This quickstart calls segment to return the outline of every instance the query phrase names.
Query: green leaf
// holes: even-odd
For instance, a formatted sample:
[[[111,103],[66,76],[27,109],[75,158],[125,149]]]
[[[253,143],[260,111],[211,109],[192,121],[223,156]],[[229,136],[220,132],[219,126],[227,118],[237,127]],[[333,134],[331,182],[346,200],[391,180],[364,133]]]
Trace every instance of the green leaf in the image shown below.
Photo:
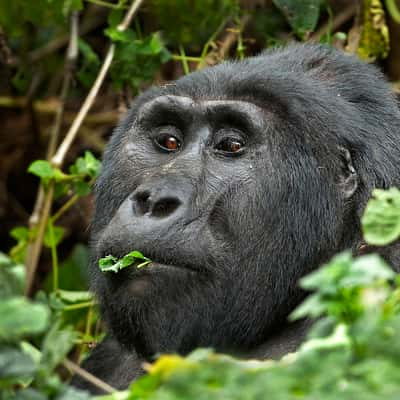
[[[88,87],[92,85],[96,77],[101,64],[100,60],[97,54],[93,50],[89,44],[82,39],[80,37],[78,42],[80,54],[83,56],[79,59],[80,65],[77,75],[78,78],[85,87]]]
[[[30,240],[34,239],[37,235],[37,227],[33,227],[30,229],[21,226],[15,228],[10,231],[10,236],[17,240],[17,243],[10,249],[9,254],[12,260],[23,263],[25,261],[25,257],[26,249],[28,245]]]
[[[70,386],[69,387],[65,387],[61,394],[58,395],[56,400],[92,400],[95,398],[88,393],[88,392],[76,389]]]
[[[19,390],[13,395],[12,400],[48,400],[48,398],[45,394],[41,393],[37,390],[30,388]],[[3,399],[7,400],[7,398]]]
[[[394,272],[379,255],[372,254],[359,257],[352,262],[351,273],[342,278],[341,285],[344,287],[353,287],[370,286],[374,284],[374,282],[381,281],[393,281],[396,275]]]
[[[15,341],[24,336],[37,334],[43,332],[48,325],[49,319],[49,311],[47,307],[41,304],[36,304],[29,301],[23,297],[14,297],[0,301],[0,340]]]
[[[42,346],[42,356],[40,364],[40,369],[43,376],[48,376],[53,370],[65,357],[74,345],[77,338],[77,333],[69,328],[60,329],[60,324],[56,323],[51,329],[44,339]]]
[[[141,252],[137,251],[132,251],[120,259],[119,260],[115,257],[111,255],[104,257],[99,260],[99,267],[102,272],[112,272],[116,273],[120,270],[127,267],[139,262],[136,266],[137,268],[141,268],[151,263],[151,260],[144,256]]]
[[[89,253],[87,247],[81,244],[77,244],[73,249],[67,259],[60,264],[59,273],[59,280],[62,284],[63,289],[70,291],[80,290],[81,291],[85,290],[88,286],[87,267],[89,264]],[[53,270],[48,275],[43,286],[44,289],[50,292],[53,287]]]
[[[22,380],[32,378],[37,369],[37,366],[30,356],[26,354],[16,346],[12,346],[0,344],[0,387],[9,386],[18,383]]]
[[[306,0],[302,1],[294,0],[273,0],[274,5],[281,11],[294,31],[300,38],[304,38],[308,33],[313,32],[316,27],[319,18],[321,5],[323,1],[321,0]]]
[[[91,178],[96,178],[100,172],[101,162],[93,156],[92,152],[86,151],[83,157],[79,157],[74,164],[70,166],[70,173],[74,175],[79,175],[81,179],[88,177]]]
[[[144,82],[152,80],[155,74],[159,69],[162,63],[166,62],[171,58],[171,54],[164,46],[158,34],[154,33],[142,39],[134,39],[134,33],[132,30],[131,34],[124,38],[120,37],[116,42],[116,51],[114,60],[110,71],[114,85],[120,88],[127,84],[137,91]]]
[[[16,264],[11,260],[4,254],[0,252],[0,300],[6,298],[23,294],[24,290],[25,282],[25,266],[21,264]]]
[[[65,229],[63,227],[57,226],[53,226],[52,229],[53,233],[52,233],[48,223],[45,233],[44,237],[43,242],[46,247],[51,248],[52,246],[56,246],[61,242],[63,238],[65,233]]]
[[[362,226],[365,240],[370,244],[379,246],[386,245],[394,241],[400,237],[400,190],[396,188],[392,188],[386,191],[382,190],[374,190],[373,197],[368,203],[362,219]]]
[[[48,180],[54,177],[54,170],[50,163],[48,161],[44,160],[36,160],[29,166],[28,171],[29,172],[39,177],[44,180]]]
[[[14,228],[10,231],[10,236],[17,240],[17,241],[28,240],[29,238],[29,230],[27,227],[23,226],[19,226]]]

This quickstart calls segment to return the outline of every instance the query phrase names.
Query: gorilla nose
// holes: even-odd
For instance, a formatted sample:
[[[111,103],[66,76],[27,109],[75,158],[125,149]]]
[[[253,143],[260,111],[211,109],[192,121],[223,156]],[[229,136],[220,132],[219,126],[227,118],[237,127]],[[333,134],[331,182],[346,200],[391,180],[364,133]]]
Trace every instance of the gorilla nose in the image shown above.
[[[164,190],[153,191],[145,190],[136,190],[132,196],[133,208],[134,213],[138,216],[147,215],[156,218],[165,218],[171,215],[182,205],[182,201],[175,195]]]

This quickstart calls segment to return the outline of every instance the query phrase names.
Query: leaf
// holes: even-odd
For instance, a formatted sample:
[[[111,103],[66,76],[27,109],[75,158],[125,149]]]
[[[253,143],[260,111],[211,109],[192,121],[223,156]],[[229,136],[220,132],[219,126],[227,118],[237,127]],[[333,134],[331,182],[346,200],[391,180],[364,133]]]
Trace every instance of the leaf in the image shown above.
[[[56,400],[90,400],[94,398],[86,391],[79,390],[70,386],[64,389],[61,394],[58,395]]]
[[[69,169],[71,174],[79,176],[80,180],[89,177],[90,178],[96,178],[100,172],[101,162],[93,156],[92,152],[86,151],[83,157],[79,157],[75,162]]]
[[[50,163],[48,161],[44,160],[35,160],[28,168],[28,172],[29,172],[39,177],[44,180],[48,180],[54,177],[54,170]]]
[[[62,284],[63,289],[70,291],[80,290],[81,291],[85,290],[88,286],[87,267],[89,264],[89,252],[86,246],[78,243],[73,249],[68,258],[61,263],[58,273],[59,273],[59,280]],[[46,278],[43,288],[50,292],[53,287],[53,271],[51,271]]]
[[[28,389],[18,390],[12,398],[12,400],[48,400],[48,397],[44,394],[36,390],[31,388],[26,388]],[[3,399],[7,400],[7,398]]]
[[[63,227],[57,226],[52,226],[52,229],[48,223],[45,233],[44,237],[43,242],[46,247],[51,248],[52,246],[56,246],[61,242],[63,238],[65,233],[65,229]]]
[[[394,272],[379,255],[373,254],[362,256],[354,260],[351,267],[351,274],[345,276],[341,282],[341,285],[345,287],[353,287],[370,286],[374,284],[374,282],[381,281],[390,281],[394,279],[396,275]]]
[[[102,272],[112,272],[116,273],[120,270],[140,261],[142,261],[136,268],[141,268],[151,263],[151,260],[143,255],[140,251],[132,251],[120,259],[119,260],[115,257],[111,255],[104,257],[99,260],[99,267]]]
[[[49,319],[49,310],[45,305],[32,303],[23,297],[14,297],[0,301],[0,339],[10,341],[15,341],[27,335],[34,335],[43,332],[48,325]]]
[[[163,44],[159,35],[154,33],[142,39],[134,39],[134,32],[132,31],[130,36],[124,38],[120,36],[116,43],[116,51],[114,60],[110,72],[115,86],[120,88],[126,84],[130,85],[133,89],[138,90],[144,82],[152,80],[155,74],[162,64],[168,61],[172,56]]]
[[[374,190],[373,197],[368,203],[361,221],[363,230],[364,238],[369,244],[380,246],[389,244],[400,237],[400,190],[396,188],[392,188],[386,191],[384,190]]]
[[[17,241],[28,240],[29,238],[29,230],[27,227],[23,226],[19,226],[14,228],[10,231],[10,236],[17,240]]]
[[[125,31],[121,31],[116,28],[118,27],[110,27],[104,30],[105,35],[109,37],[112,41],[117,42],[130,43],[136,40],[136,35],[134,31],[130,29],[126,29]]]
[[[31,378],[37,370],[37,365],[30,356],[26,354],[16,346],[12,346],[0,344],[0,388],[5,385],[10,386],[21,381],[21,380]]]
[[[74,345],[78,335],[77,332],[73,331],[69,328],[60,329],[60,323],[56,323],[47,334],[42,345],[42,356],[40,364],[40,369],[43,376],[48,376],[53,370],[65,357]]]
[[[101,64],[98,56],[93,50],[91,46],[86,42],[83,39],[79,38],[78,43],[80,53],[82,57],[79,59],[80,65],[77,75],[78,78],[85,87],[88,87],[92,85],[96,77]]]
[[[281,11],[294,31],[300,38],[304,38],[308,33],[313,32],[316,27],[319,17],[322,0],[306,0],[302,1],[294,0],[273,0],[274,5]]]
[[[0,300],[13,296],[22,295],[24,291],[25,281],[25,267],[21,264],[16,264],[11,261],[6,255],[0,252]]]

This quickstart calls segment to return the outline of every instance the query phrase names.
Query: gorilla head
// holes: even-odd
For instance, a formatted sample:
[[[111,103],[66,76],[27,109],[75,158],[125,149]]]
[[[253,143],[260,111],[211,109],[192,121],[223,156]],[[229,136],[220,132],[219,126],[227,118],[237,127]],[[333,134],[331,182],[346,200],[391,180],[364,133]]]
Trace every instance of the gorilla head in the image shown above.
[[[171,84],[152,89],[137,98],[126,118],[115,131],[104,157],[103,171],[96,187],[96,208],[92,232],[92,282],[111,333],[124,347],[146,357],[163,351],[185,353],[199,346],[212,347],[219,351],[247,351],[260,345],[283,327],[287,316],[304,296],[297,286],[299,278],[345,248],[356,250],[361,243],[360,218],[372,189],[400,185],[400,113],[387,83],[376,69],[328,48],[315,45],[304,45],[275,50],[241,62],[229,62],[191,74]],[[109,254],[120,257],[132,250],[139,250],[154,262],[141,270],[131,267],[116,274],[99,272],[98,259]]]

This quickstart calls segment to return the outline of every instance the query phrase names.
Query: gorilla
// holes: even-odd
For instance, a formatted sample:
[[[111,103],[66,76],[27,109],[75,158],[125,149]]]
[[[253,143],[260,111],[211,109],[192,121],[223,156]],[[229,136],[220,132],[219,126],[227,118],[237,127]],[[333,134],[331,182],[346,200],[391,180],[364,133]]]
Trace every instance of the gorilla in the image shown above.
[[[276,358],[297,348],[311,323],[304,321],[288,324],[287,317],[306,295],[298,286],[299,279],[344,249],[352,249],[355,255],[364,247],[359,220],[373,189],[400,185],[400,111],[388,84],[376,68],[330,48],[314,44],[292,45],[240,61],[228,62],[187,75],[173,83],[149,90],[137,97],[126,117],[115,130],[104,156],[102,172],[95,189],[96,205],[91,234],[91,282],[108,328],[108,337],[95,348],[83,367],[116,388],[126,388],[130,381],[141,375],[143,362],[165,352],[185,354],[198,347],[208,347],[240,357]],[[120,257],[133,250],[139,250],[153,262],[144,268],[129,267],[117,273],[102,273],[98,267],[99,259],[109,254]],[[399,264],[399,254],[395,247],[386,249],[385,255],[390,262]],[[74,385],[97,391],[78,378]]]

